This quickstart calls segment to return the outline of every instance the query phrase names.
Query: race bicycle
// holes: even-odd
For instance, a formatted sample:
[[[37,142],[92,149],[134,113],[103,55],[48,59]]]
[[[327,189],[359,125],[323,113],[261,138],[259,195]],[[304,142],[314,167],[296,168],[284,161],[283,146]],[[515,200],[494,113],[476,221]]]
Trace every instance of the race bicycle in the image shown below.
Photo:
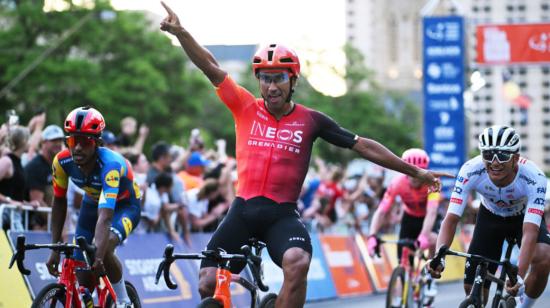
[[[491,304],[491,308],[512,308],[516,306],[516,302],[514,297],[508,294],[503,295],[503,291],[507,275],[512,285],[516,285],[517,280],[518,267],[510,262],[511,253],[516,242],[515,238],[507,238],[508,246],[503,260],[499,261],[493,260],[480,255],[470,254],[451,250],[445,246],[440,247],[437,254],[430,263],[430,267],[435,270],[441,263],[442,258],[447,255],[452,255],[467,258],[473,261],[479,262],[476,268],[474,283],[469,295],[460,303],[459,308],[480,308],[485,307],[485,304],[483,288],[486,281],[490,281],[497,284],[497,288]],[[498,277],[489,272],[488,267],[491,263],[502,267]]]
[[[387,292],[386,301],[386,307],[389,308],[401,307],[405,308],[420,307],[431,307],[434,298],[425,294],[426,288],[431,285],[432,281],[431,277],[427,273],[422,263],[427,260],[422,250],[418,248],[414,240],[408,239],[390,240],[386,240],[376,237],[377,243],[375,250],[376,255],[380,256],[380,245],[386,243],[401,245],[403,248],[400,263],[392,272]]]
[[[205,298],[201,301],[198,307],[202,308],[209,307],[219,307],[228,308],[232,307],[230,288],[230,283],[237,283],[241,285],[249,291],[251,295],[251,308],[270,308],[275,306],[277,295],[273,293],[269,293],[260,300],[260,291],[267,292],[269,288],[262,281],[263,278],[261,252],[267,245],[264,243],[253,238],[249,240],[249,245],[244,245],[241,249],[242,254],[229,254],[219,247],[217,250],[205,250],[200,253],[177,254],[173,253],[174,249],[173,245],[169,244],[165,248],[163,260],[159,265],[156,276],[157,285],[161,275],[163,275],[166,285],[171,289],[176,289],[177,285],[171,281],[169,272],[171,264],[176,260],[181,259],[210,260],[216,262],[217,266],[216,277],[216,288],[213,296]],[[253,282],[240,275],[231,273],[230,268],[230,261],[241,261],[246,262],[252,274]]]
[[[84,307],[88,308],[97,307],[113,307],[116,302],[117,297],[108,278],[105,274],[98,277],[102,282],[100,284],[98,279],[93,279],[93,285],[88,287],[79,284],[77,277],[81,272],[90,272],[94,261],[95,251],[95,247],[87,243],[84,237],[78,237],[75,244],[62,243],[52,244],[26,244],[24,235],[17,236],[16,246],[16,250],[10,261],[9,268],[11,268],[15,262],[19,271],[25,275],[30,275],[31,271],[24,267],[25,252],[28,250],[45,249],[49,249],[63,254],[64,256],[59,277],[57,283],[51,283],[42,288],[33,301],[31,308],[52,307],[70,307],[79,308]],[[134,308],[140,308],[141,304],[138,294],[134,286],[130,282],[125,281],[128,295],[132,303]],[[75,259],[73,255],[75,250],[82,250],[84,257],[84,262]],[[97,306],[94,302],[92,295],[94,288],[97,293]]]

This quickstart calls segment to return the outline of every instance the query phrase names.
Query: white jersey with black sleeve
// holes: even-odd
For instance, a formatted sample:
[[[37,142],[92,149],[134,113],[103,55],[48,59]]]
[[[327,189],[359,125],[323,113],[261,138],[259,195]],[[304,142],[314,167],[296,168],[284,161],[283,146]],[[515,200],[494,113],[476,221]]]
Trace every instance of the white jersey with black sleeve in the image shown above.
[[[462,217],[466,204],[466,199],[471,191],[477,191],[481,196],[481,201],[484,207],[492,213],[502,217],[507,217],[521,215],[525,214],[523,222],[528,222],[540,226],[541,221],[544,214],[544,208],[546,189],[546,178],[543,172],[531,161],[521,157],[518,162],[518,171],[512,183],[505,187],[498,187],[490,180],[481,156],[477,156],[464,164],[460,170],[451,197],[448,212]]]

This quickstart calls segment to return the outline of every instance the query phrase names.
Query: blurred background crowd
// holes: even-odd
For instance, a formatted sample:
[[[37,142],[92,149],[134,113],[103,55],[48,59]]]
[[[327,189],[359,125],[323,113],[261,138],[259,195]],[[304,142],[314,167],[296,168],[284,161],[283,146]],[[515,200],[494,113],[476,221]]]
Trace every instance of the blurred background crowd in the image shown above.
[[[118,128],[111,124],[112,130],[105,130],[102,136],[103,145],[124,155],[133,166],[135,176],[143,195],[141,220],[136,232],[165,232],[172,240],[189,242],[189,232],[213,232],[227,212],[234,197],[238,183],[235,159],[226,150],[226,142],[222,139],[215,140],[211,146],[206,144],[199,128],[192,129],[182,144],[173,144],[160,140],[148,140],[150,128],[131,117],[123,117]],[[56,153],[64,148],[64,133],[61,127],[55,124],[47,124],[47,115],[44,110],[33,116],[27,124],[19,123],[18,115],[10,110],[0,129],[0,202],[2,211],[2,226],[4,230],[49,230],[49,210],[53,197],[51,163]],[[367,233],[370,217],[383,197],[386,186],[396,174],[363,160],[355,160],[330,163],[318,157],[314,157],[304,184],[298,205],[303,219],[311,232],[346,234],[357,232]],[[68,209],[65,234],[74,233],[83,191],[70,183],[68,195]],[[385,232],[394,233],[402,214],[400,203],[397,199],[384,228]],[[464,224],[473,224],[479,202],[474,195],[470,197],[468,209],[462,220]],[[444,199],[440,204],[441,215],[445,213],[448,202]],[[146,140],[152,144],[149,151],[143,151]]]

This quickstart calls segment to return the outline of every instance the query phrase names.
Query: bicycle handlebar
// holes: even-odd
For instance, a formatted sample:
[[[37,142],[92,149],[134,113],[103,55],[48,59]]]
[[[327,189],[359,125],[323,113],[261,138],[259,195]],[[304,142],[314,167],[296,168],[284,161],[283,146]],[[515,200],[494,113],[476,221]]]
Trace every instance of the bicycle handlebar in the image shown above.
[[[269,288],[264,284],[260,273],[262,260],[261,257],[261,250],[266,247],[264,243],[257,241],[251,241],[251,243],[255,249],[254,254],[248,245],[241,247],[242,254],[227,254],[223,249],[213,250],[205,250],[200,253],[182,254],[173,254],[174,246],[169,243],[166,247],[163,256],[163,260],[159,265],[155,278],[155,285],[159,282],[161,275],[163,275],[166,285],[173,290],[177,288],[177,284],[173,282],[170,278],[169,270],[171,265],[175,260],[182,259],[201,259],[211,260],[217,263],[218,265],[237,260],[244,261],[250,266],[253,277],[259,289],[266,293]]]
[[[518,267],[511,263],[507,258],[503,261],[498,261],[479,255],[460,252],[451,250],[446,245],[442,245],[439,249],[436,255],[432,260],[429,265],[432,270],[435,270],[442,263],[441,260],[447,255],[452,255],[471,259],[478,262],[484,262],[491,263],[497,265],[503,266],[507,276],[508,276],[513,286],[517,283],[517,277]]]
[[[16,250],[10,261],[9,268],[11,269],[14,263],[16,262],[19,272],[25,275],[30,275],[31,271],[24,267],[25,252],[28,250],[44,249],[44,248],[69,255],[73,253],[75,249],[79,249],[83,251],[87,263],[90,267],[93,263],[95,254],[95,246],[87,243],[84,237],[81,236],[76,239],[78,245],[66,243],[44,244],[25,244],[26,239],[24,235],[18,235],[16,242]]]

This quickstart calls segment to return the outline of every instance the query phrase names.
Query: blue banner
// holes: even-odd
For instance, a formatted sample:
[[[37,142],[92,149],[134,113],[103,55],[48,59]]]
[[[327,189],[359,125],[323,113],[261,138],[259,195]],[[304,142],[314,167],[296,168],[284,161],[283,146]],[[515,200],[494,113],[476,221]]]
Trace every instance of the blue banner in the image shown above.
[[[424,133],[425,149],[430,157],[430,170],[443,171],[456,175],[464,162],[466,153],[465,142],[464,109],[463,95],[464,89],[464,19],[459,16],[443,16],[439,17],[423,17],[423,84],[424,106]],[[444,197],[449,198],[454,182],[454,178],[442,178]]]

